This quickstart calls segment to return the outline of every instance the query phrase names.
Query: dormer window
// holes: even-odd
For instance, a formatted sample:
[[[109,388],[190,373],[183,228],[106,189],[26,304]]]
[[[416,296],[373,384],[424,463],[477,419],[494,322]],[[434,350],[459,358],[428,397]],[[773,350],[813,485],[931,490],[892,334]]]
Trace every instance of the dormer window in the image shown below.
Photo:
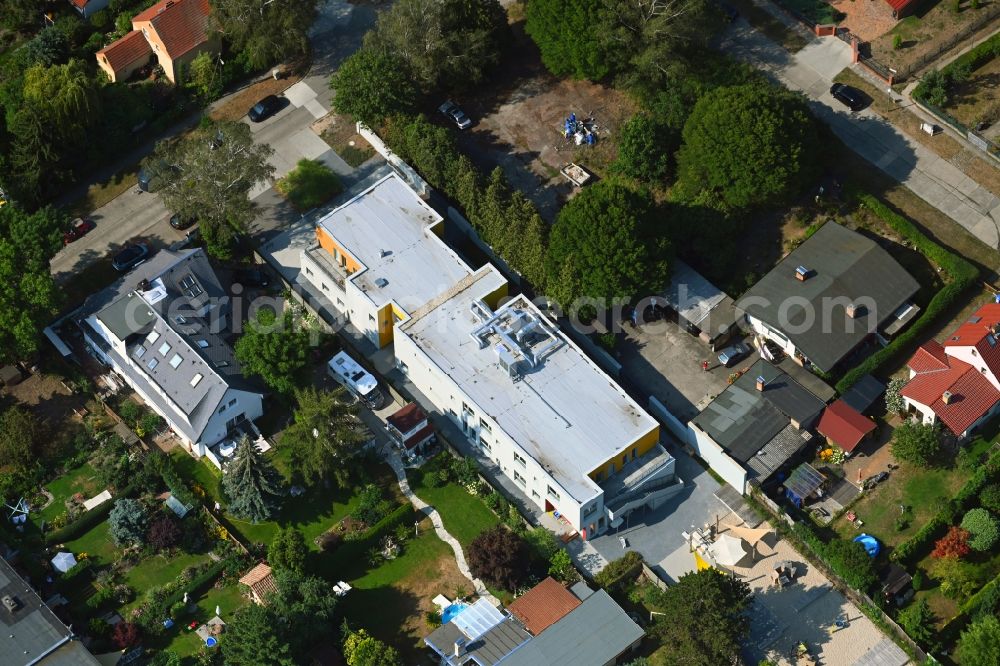
[[[185,295],[191,298],[195,297],[203,293],[203,290],[192,275],[188,274],[181,279],[179,284]]]

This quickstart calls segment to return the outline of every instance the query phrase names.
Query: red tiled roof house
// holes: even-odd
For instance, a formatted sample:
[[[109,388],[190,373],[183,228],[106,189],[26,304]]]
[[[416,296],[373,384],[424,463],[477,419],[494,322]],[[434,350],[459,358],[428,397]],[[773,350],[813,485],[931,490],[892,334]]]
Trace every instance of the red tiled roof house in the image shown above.
[[[824,410],[816,427],[817,431],[826,438],[829,443],[840,448],[846,453],[850,454],[876,427],[874,422],[857,411],[841,399],[827,406]]]
[[[181,77],[181,69],[202,52],[219,53],[219,38],[209,34],[208,23],[210,11],[208,0],[162,0],[132,19],[132,30],[124,37],[97,52],[96,57],[99,65],[107,74],[112,82],[123,81],[129,78],[134,72],[154,59],[162,67],[167,78],[175,84]]]
[[[110,1],[111,0],[69,0],[70,4],[78,11],[83,18],[89,18],[97,12],[107,7]]]
[[[1000,304],[992,303],[980,308],[942,344],[932,340],[922,345],[908,362],[911,378],[901,391],[907,410],[920,415],[923,422],[928,424],[941,423],[960,438],[969,437],[981,424],[1000,411]]]

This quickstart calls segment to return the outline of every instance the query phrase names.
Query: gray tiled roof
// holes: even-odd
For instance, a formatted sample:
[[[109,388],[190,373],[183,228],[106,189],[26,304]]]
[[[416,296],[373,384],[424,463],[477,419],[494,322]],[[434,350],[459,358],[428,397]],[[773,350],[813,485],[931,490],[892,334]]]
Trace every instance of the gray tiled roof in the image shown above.
[[[567,615],[515,650],[499,662],[503,666],[597,666],[611,663],[644,635],[643,631],[611,598],[605,590],[598,590]]]
[[[171,423],[193,441],[197,441],[229,387],[254,389],[245,382],[232,349],[222,336],[228,322],[229,308],[223,288],[202,249],[179,252],[162,251],[112,286],[89,299],[85,305],[86,316],[94,315],[125,344],[128,355],[135,365],[128,363],[109,345],[102,345],[102,351],[113,359],[117,368],[138,383],[159,387],[145,392],[151,399],[158,400],[160,391],[169,396],[173,403],[163,400],[157,405],[163,413],[179,415]],[[96,331],[87,336],[93,339],[101,337]]]
[[[780,262],[738,301],[737,306],[786,335],[806,357],[822,370],[829,371],[862,341],[870,331],[875,329],[918,291],[919,283],[873,240],[830,221]],[[846,316],[845,303],[833,305],[833,299],[851,301],[868,297],[876,303],[874,310],[860,313],[855,320]],[[802,332],[790,333],[787,327],[801,327],[808,320],[802,298],[811,305],[816,320]],[[811,271],[813,275],[803,282],[796,279],[795,272],[799,265]],[[825,303],[830,316],[823,317]],[[782,322],[779,313],[788,321]]]
[[[746,461],[746,466],[750,472],[750,477],[759,479],[763,481],[785,464],[809,441],[803,437],[801,431],[790,424],[769,441],[756,454]]]

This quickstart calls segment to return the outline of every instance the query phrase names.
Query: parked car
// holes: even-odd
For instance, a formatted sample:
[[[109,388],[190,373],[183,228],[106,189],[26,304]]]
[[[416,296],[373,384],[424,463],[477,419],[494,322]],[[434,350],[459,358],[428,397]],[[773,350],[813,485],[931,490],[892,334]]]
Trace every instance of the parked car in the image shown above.
[[[96,227],[96,223],[88,218],[76,218],[72,223],[70,229],[65,232],[63,237],[64,245],[74,242],[85,235]]]
[[[149,256],[150,252],[149,246],[144,243],[135,243],[126,246],[114,256],[112,264],[114,269],[120,272],[126,272],[132,269],[141,263]]]
[[[254,122],[260,122],[275,114],[283,108],[284,104],[280,97],[273,95],[268,95],[253,106],[248,112],[249,119]]]
[[[170,218],[169,222],[170,226],[177,230],[183,230],[188,228],[195,224],[198,219],[194,217],[186,218],[182,217],[179,213],[175,213]]]
[[[238,283],[244,286],[255,287],[267,287],[270,283],[270,278],[266,272],[258,268],[251,268],[235,271],[233,278],[233,282]]]
[[[736,363],[749,354],[750,350],[746,344],[742,342],[737,342],[722,350],[718,356],[719,361],[723,366],[728,367]]]
[[[865,98],[863,93],[859,90],[853,87],[840,83],[834,83],[830,89],[831,95],[853,111],[857,111],[861,109],[865,106]]]
[[[461,129],[466,129],[472,125],[472,122],[460,107],[450,100],[449,100],[439,107],[439,111],[449,118]]]

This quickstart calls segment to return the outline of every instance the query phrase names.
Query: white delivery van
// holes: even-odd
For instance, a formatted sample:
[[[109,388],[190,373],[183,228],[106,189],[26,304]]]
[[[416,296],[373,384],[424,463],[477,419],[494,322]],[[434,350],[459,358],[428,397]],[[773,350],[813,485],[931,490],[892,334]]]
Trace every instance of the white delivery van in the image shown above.
[[[381,409],[387,403],[385,395],[379,386],[376,378],[345,352],[341,351],[331,358],[328,364],[328,372],[331,377],[346,388],[369,408],[374,410]]]

